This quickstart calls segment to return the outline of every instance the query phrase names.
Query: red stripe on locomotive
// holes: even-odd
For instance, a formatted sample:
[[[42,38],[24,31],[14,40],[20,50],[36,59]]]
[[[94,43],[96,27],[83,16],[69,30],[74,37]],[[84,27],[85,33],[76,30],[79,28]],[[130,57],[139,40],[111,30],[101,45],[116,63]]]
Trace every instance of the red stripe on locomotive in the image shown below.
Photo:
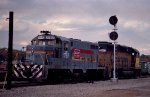
[[[94,54],[94,51],[90,50],[81,49],[77,48],[73,48],[72,51],[74,53],[79,52],[85,54]]]

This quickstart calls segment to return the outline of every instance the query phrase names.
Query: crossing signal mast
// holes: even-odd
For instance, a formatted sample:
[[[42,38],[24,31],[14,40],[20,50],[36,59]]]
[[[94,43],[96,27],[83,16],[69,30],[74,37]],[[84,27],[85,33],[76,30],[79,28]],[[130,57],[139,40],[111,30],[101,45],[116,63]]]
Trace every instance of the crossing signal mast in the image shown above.
[[[114,27],[113,31],[109,34],[110,39],[113,40],[114,44],[114,55],[113,59],[114,57],[113,70],[113,76],[112,80],[113,82],[117,82],[118,79],[116,77],[116,49],[115,51],[116,47],[115,44],[116,46],[116,41],[118,37],[118,33],[115,31],[117,30],[116,25],[118,21],[117,17],[116,16],[115,14],[113,17],[112,15],[109,19],[109,23],[114,26]]]

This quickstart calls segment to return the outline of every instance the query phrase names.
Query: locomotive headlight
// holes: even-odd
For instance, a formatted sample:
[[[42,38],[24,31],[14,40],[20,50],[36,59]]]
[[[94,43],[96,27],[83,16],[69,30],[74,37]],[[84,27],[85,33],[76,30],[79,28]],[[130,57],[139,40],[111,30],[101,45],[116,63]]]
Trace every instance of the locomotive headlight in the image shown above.
[[[136,54],[132,53],[133,56]]]

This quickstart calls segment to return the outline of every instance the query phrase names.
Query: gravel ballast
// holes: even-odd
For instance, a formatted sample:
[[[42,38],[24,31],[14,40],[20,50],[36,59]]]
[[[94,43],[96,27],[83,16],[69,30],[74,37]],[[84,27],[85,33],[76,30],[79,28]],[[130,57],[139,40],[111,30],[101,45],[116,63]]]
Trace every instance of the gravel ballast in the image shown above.
[[[130,79],[120,80],[117,82],[111,82],[110,80],[104,81],[96,81],[93,83],[86,83],[68,84],[48,85],[38,86],[33,86],[23,87],[13,88],[10,90],[8,90],[0,89],[0,97],[150,97],[150,78],[140,78],[136,79]]]

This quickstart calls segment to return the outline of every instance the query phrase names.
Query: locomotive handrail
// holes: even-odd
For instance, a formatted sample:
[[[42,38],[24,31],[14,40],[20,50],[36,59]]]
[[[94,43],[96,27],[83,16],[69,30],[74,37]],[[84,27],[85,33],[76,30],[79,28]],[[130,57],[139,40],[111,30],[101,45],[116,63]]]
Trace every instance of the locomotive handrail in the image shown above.
[[[40,55],[43,62],[43,66],[45,64],[44,60],[41,54]]]

